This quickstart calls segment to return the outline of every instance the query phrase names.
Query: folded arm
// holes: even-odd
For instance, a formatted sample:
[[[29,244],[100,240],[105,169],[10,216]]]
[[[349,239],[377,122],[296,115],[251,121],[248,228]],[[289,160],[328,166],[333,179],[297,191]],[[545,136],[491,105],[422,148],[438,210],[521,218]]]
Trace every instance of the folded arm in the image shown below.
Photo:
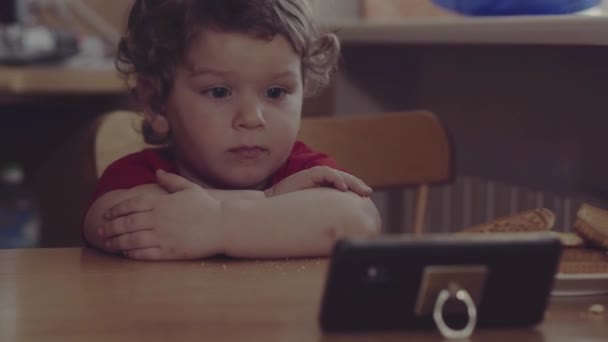
[[[128,200],[135,199],[143,202],[148,201],[152,201],[159,196],[165,196],[170,193],[158,184],[146,184],[125,190],[117,190],[108,192],[97,199],[89,209],[85,217],[83,229],[85,239],[93,246],[102,250],[110,252],[116,252],[115,249],[106,246],[107,237],[101,236],[98,230],[111,224],[112,220],[105,217],[109,209],[114,207],[120,203]],[[210,196],[220,201],[233,200],[239,199],[243,200],[260,199],[265,198],[264,191],[244,190],[226,190],[206,189]]]
[[[312,188],[262,200],[231,200],[223,202],[224,232],[224,252],[230,256],[250,258],[271,258],[309,256],[327,256],[338,239],[349,236],[375,235],[379,233],[381,224],[377,209],[371,199],[359,196],[350,192],[343,192],[328,188]]]
[[[380,219],[376,207],[368,197],[362,197],[352,192],[320,187],[307,188],[285,193],[287,187],[271,198],[258,191],[228,191],[204,189],[182,177],[164,172],[159,172],[156,177],[160,185],[146,185],[127,190],[113,191],[99,198],[90,209],[85,222],[85,236],[92,245],[109,252],[120,252],[134,259],[158,260],[197,259],[221,253],[237,257],[268,258],[328,255],[338,239],[348,236],[375,235],[380,231]]]

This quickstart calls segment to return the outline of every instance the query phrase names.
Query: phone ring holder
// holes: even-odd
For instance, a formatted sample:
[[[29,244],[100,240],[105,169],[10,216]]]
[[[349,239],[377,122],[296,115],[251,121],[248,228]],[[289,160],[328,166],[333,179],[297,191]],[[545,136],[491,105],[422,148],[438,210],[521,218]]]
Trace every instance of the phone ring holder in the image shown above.
[[[465,339],[471,336],[475,328],[477,321],[477,310],[474,302],[468,291],[462,288],[455,283],[451,283],[448,287],[448,289],[441,290],[436,300],[433,312],[433,317],[438,329],[444,338],[449,339]],[[443,316],[444,306],[446,302],[451,299],[458,300],[466,305],[468,317],[468,322],[465,327],[459,330],[453,329],[446,324]]]

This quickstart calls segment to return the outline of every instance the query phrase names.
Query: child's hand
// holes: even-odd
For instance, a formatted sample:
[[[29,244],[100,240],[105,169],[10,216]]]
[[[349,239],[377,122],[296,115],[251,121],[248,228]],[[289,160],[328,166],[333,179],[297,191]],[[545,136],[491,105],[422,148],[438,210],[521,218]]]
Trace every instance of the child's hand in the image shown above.
[[[265,191],[266,197],[276,196],[296,191],[317,187],[333,187],[342,191],[351,191],[363,197],[367,197],[371,195],[372,189],[361,180],[345,172],[324,166],[318,166],[301,171],[286,178]]]
[[[121,252],[130,258],[144,260],[179,260],[204,258],[221,252],[223,247],[223,239],[221,209],[221,203],[210,196],[206,190],[182,177],[159,170],[157,174],[158,183],[169,192],[169,195],[134,198],[124,201],[108,210],[105,218],[110,221],[109,225],[101,229],[99,234],[107,238],[106,247],[110,250]]]

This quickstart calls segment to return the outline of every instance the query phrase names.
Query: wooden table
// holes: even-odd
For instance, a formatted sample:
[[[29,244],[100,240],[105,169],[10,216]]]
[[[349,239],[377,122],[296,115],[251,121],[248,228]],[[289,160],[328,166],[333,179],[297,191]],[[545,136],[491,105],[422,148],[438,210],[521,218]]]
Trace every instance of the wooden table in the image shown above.
[[[322,259],[277,261],[240,261],[221,259],[192,262],[137,262],[103,255],[87,249],[61,249],[0,250],[0,341],[278,341],[442,341],[438,333],[430,331],[390,333],[324,335],[320,330],[317,320],[327,261]],[[544,323],[536,329],[508,330],[482,330],[475,333],[473,341],[605,341],[608,336],[608,314],[593,316],[586,311],[592,303],[608,303],[608,297],[583,297],[579,298],[554,298]]]

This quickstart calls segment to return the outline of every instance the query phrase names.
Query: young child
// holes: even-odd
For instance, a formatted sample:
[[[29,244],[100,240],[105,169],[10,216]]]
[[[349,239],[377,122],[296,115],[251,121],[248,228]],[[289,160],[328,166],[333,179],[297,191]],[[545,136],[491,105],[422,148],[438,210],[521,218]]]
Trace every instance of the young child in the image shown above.
[[[339,44],[334,34],[319,34],[311,21],[310,0],[136,0],[129,16],[127,32],[120,44],[117,64],[120,71],[135,82],[134,92],[143,106],[144,122],[143,133],[147,142],[163,146],[126,156],[110,165],[102,176],[84,222],[84,236],[90,244],[102,250],[141,260],[178,260],[197,259],[219,254],[248,258],[272,258],[328,255],[337,239],[347,236],[377,234],[381,228],[378,211],[369,197],[371,189],[357,178],[339,169],[331,158],[296,141],[303,98],[326,84],[338,58]]]

